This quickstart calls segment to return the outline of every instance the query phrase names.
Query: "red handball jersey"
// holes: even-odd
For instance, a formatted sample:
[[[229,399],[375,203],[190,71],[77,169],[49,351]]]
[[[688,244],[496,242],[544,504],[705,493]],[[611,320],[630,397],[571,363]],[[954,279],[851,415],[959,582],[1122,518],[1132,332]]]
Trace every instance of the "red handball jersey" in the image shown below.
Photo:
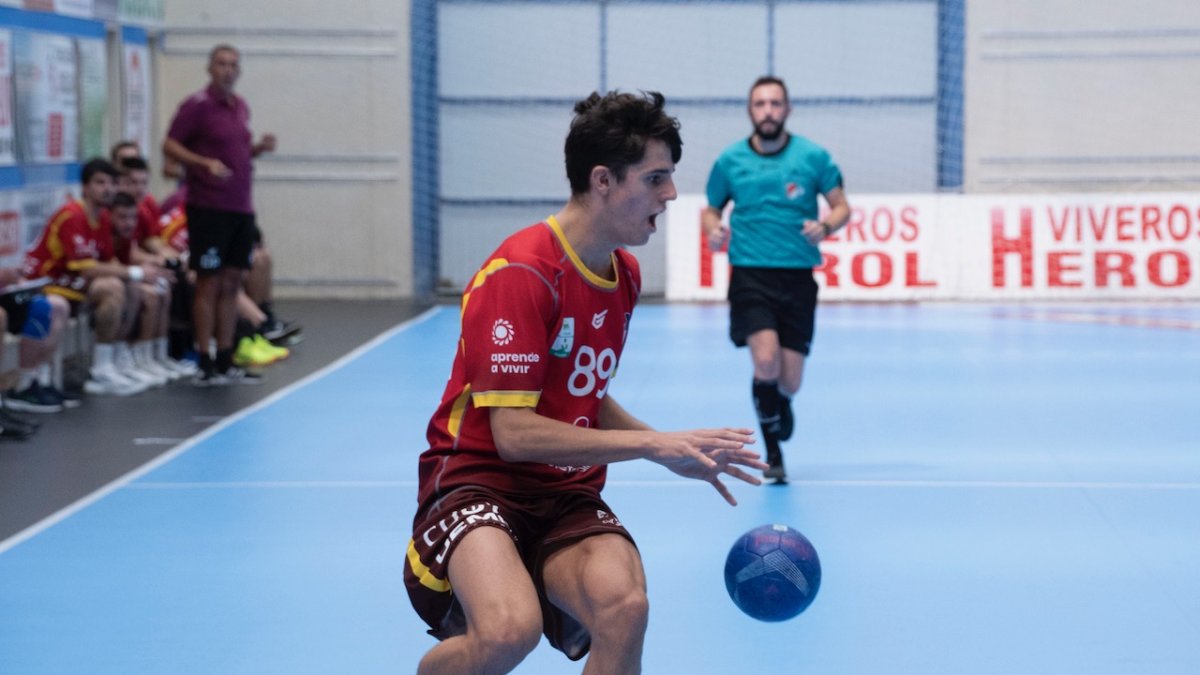
[[[156,200],[150,195],[146,195],[138,205],[138,224],[135,234],[135,239],[140,243],[152,238],[159,237],[161,233],[160,221],[162,214]]]
[[[489,407],[532,407],[540,415],[579,426],[597,428],[599,410],[622,353],[631,314],[640,293],[640,271],[635,257],[621,249],[613,254],[614,281],[603,279],[586,268],[565,238],[554,217],[509,236],[490,257],[465,290],[462,300],[459,347],[442,400],[427,429],[430,448],[419,457],[419,500],[422,508],[458,486],[477,485],[512,494],[538,494],[578,488],[600,491],[606,478],[606,466],[563,466],[502,460],[497,451],[491,433]]]
[[[26,253],[21,274],[27,278],[50,277],[53,284],[46,289],[76,301],[84,299],[87,280],[77,274],[83,269],[94,266],[96,262],[112,260],[114,256],[111,231],[102,219],[93,220],[88,217],[86,209],[82,202],[70,201],[53,215],[35,243]]]
[[[133,240],[124,238],[118,235],[116,229],[113,224],[113,218],[111,210],[105,208],[100,215],[100,221],[104,229],[110,233],[112,258],[125,265],[131,265],[131,253],[133,244]],[[139,225],[135,228],[133,236],[137,237],[141,226],[139,221]]]
[[[188,252],[189,248],[187,220],[185,208],[181,203],[163,214],[159,220],[158,235],[169,246],[177,252],[181,254]]]

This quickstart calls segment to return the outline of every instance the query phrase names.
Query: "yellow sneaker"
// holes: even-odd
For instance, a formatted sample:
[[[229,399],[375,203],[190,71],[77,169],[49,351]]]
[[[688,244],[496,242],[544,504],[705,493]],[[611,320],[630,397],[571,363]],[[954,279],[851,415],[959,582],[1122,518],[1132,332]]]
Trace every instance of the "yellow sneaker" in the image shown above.
[[[288,358],[290,354],[290,350],[286,348],[277,346],[273,344],[260,334],[256,334],[253,338],[257,349],[259,353],[265,356],[271,357],[273,361],[283,360]]]
[[[255,341],[249,337],[244,337],[239,341],[238,346],[233,358],[234,363],[239,366],[245,368],[256,368],[266,366],[274,362],[275,358],[271,355],[266,354],[261,351]]]

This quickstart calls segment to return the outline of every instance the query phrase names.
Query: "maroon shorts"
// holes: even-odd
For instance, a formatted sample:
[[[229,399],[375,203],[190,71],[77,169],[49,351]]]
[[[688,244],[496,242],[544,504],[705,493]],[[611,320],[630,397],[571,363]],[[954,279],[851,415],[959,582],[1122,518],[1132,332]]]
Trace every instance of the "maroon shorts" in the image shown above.
[[[572,617],[549,602],[545,593],[542,572],[545,561],[556,551],[591,536],[608,533],[619,534],[633,543],[633,539],[597,492],[575,491],[535,497],[499,493],[486,488],[473,486],[456,489],[414,518],[414,533],[408,547],[404,575],[409,596],[415,610],[430,627],[429,634],[441,640],[465,633],[466,623],[463,609],[454,596],[448,578],[448,564],[457,544],[466,533],[478,527],[495,527],[509,533],[537,589],[543,615],[543,631],[552,646],[576,661],[586,655],[590,647],[590,633]]]

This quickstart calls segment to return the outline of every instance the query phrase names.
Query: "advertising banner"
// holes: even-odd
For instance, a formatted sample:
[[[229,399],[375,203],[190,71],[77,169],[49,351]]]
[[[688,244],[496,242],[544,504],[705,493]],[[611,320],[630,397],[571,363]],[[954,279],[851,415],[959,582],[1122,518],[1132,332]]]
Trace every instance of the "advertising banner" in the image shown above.
[[[815,272],[825,300],[868,301],[963,300],[1095,300],[1200,299],[1200,193],[1098,194],[1064,195],[851,195],[852,216],[845,227],[821,244],[824,262]],[[667,298],[675,300],[724,300],[730,267],[725,253],[710,251],[700,226],[700,214],[707,202],[702,195],[683,195],[669,205],[666,218],[668,259]]]
[[[27,163],[57,163],[78,161],[78,79],[74,39],[65,36],[40,33],[14,32],[13,36],[17,113],[17,146],[20,160]]]

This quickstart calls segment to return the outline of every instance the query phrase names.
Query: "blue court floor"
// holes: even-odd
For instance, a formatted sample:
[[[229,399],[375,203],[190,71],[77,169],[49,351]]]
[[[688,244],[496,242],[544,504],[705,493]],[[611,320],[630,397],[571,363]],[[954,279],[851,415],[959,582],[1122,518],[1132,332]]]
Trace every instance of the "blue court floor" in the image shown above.
[[[613,466],[605,496],[642,547],[652,604],[644,673],[1191,674],[1200,671],[1200,305],[930,305],[822,305],[816,343],[796,409],[799,429],[785,451],[793,483],[787,487],[734,486],[740,506],[729,508],[711,488],[642,461]],[[407,673],[433,643],[407,602],[400,575],[415,501],[415,470],[427,421],[444,385],[457,333],[457,309],[444,306],[395,329],[337,364],[204,433],[147,467],[0,544],[0,674],[169,673]],[[722,425],[752,426],[748,356],[727,343],[722,305],[647,305],[638,309],[613,393],[629,409],[663,430]],[[742,531],[771,522],[789,523],[809,536],[823,559],[823,581],[817,600],[802,616],[780,624],[760,624],[739,613],[724,593],[724,553]],[[531,674],[580,672],[544,642],[516,671]]]

